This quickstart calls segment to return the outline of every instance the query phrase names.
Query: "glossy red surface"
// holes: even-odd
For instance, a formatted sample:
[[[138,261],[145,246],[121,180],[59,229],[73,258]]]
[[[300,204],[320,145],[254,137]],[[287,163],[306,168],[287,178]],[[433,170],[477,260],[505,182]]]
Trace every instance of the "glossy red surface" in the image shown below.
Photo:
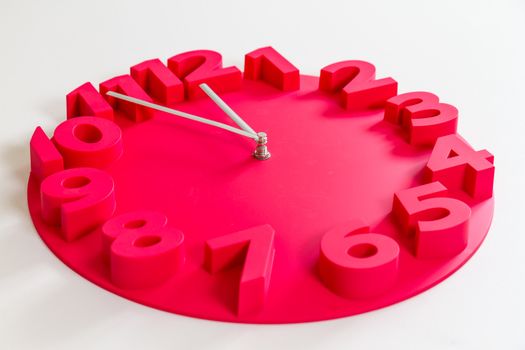
[[[318,77],[302,76],[299,91],[283,92],[263,82],[243,81],[240,91],[221,93],[221,97],[257,131],[266,131],[269,139],[268,146],[272,156],[268,161],[256,161],[251,155],[255,146],[252,140],[218,129],[158,112],[149,120],[135,124],[115,111],[115,122],[122,128],[123,156],[106,169],[115,181],[116,215],[137,210],[155,210],[168,216],[168,226],[182,231],[185,237],[186,259],[185,265],[164,284],[145,289],[120,289],[109,278],[110,270],[102,254],[102,237],[98,230],[70,243],[61,238],[58,228],[47,225],[41,220],[39,184],[34,177],[29,178],[28,203],[34,224],[45,243],[62,261],[87,279],[108,290],[131,300],[166,311],[203,318],[235,322],[270,323],[306,322],[348,316],[376,309],[404,300],[429,288],[444,279],[466,262],[481,244],[489,228],[493,213],[493,199],[471,204],[466,195],[457,192],[454,196],[472,205],[467,248],[452,258],[418,259],[414,257],[410,240],[403,238],[390,213],[395,192],[424,183],[422,174],[431,153],[431,148],[413,146],[407,143],[397,125],[383,121],[383,110],[345,111],[334,96],[318,91]],[[321,238],[326,232],[352,219],[360,219],[370,227],[370,232],[390,236],[399,243],[399,275],[391,288],[379,296],[353,299],[336,295],[321,282],[317,272]],[[275,229],[275,256],[266,300],[259,312],[237,315],[235,311],[241,266],[211,275],[204,267],[205,242],[213,238],[267,223]],[[178,103],[171,107],[231,124],[230,120],[206,97],[194,101]]]

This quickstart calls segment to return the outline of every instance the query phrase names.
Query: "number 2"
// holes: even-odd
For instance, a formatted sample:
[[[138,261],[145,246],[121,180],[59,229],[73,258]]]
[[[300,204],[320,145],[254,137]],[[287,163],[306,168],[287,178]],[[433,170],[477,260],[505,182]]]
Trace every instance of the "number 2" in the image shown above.
[[[242,80],[242,75],[239,69],[235,67],[222,67],[222,57],[220,53],[208,50],[197,50],[179,54],[168,59],[168,67],[179,79],[183,80],[185,87],[186,98],[191,99],[201,96],[205,96],[205,93],[199,88],[199,84],[206,83],[216,92],[234,91],[240,88]]]
[[[339,93],[342,106],[349,110],[354,110],[379,107],[383,106],[386,100],[397,94],[397,82],[391,78],[375,79],[375,66],[365,61],[351,60],[334,63],[327,66],[322,69],[320,74],[319,87],[320,90],[332,93]]]

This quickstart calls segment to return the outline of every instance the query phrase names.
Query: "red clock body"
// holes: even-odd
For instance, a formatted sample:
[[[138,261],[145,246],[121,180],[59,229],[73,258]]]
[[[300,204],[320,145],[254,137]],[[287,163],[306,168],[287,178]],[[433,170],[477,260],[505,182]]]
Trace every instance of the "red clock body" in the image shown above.
[[[492,195],[494,173],[493,156],[487,151],[476,151],[456,132],[458,110],[427,91],[398,94],[396,81],[391,78],[376,79],[374,65],[363,61],[345,61],[325,66],[318,77],[301,75],[296,67],[272,48],[261,48],[246,55],[244,71],[223,65],[220,53],[202,50],[179,54],[166,61],[148,60],[131,68],[130,73],[101,83],[98,90],[88,82],[67,95],[67,117],[50,138],[38,127],[31,141],[31,174],[28,187],[28,204],[35,227],[47,246],[68,266],[97,285],[131,300],[169,312],[215,320],[257,323],[284,323],[313,321],[348,316],[380,308],[416,295],[444,279],[465,263],[481,244],[490,226],[494,205]],[[254,140],[110,97],[105,93],[112,91],[226,123],[232,123],[198,86],[206,82],[250,125],[267,133],[271,159],[261,161],[253,158]]]

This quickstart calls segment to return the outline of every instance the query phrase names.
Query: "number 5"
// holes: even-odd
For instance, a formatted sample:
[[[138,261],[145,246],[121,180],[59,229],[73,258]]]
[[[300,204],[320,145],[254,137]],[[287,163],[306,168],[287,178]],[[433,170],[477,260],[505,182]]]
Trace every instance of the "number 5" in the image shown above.
[[[463,202],[446,196],[447,190],[439,181],[401,191],[394,195],[393,206],[393,213],[399,220],[406,234],[415,232],[415,255],[419,258],[431,258],[455,255],[459,253],[466,247],[468,240],[468,225],[471,214],[471,208]]]

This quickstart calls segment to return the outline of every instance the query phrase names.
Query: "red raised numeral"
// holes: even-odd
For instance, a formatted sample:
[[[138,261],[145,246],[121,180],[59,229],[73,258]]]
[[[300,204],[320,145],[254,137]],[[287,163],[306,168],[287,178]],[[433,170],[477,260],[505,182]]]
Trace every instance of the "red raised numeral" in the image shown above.
[[[452,105],[441,103],[436,95],[426,92],[412,92],[396,96],[388,100],[385,107],[384,120],[392,123],[399,124],[407,132],[409,143],[417,145],[432,145],[438,137],[456,133],[457,126],[458,110]]]
[[[464,191],[476,200],[483,200],[492,197],[494,176],[495,168],[493,164],[494,158],[492,154],[485,150],[476,151],[457,135],[450,135],[438,138],[426,167],[426,174],[430,181],[439,181],[445,185],[448,189],[456,189]]]
[[[58,149],[64,158],[66,168],[81,167],[87,167],[104,168],[120,157],[123,151],[122,139],[122,135],[120,127],[112,121],[106,119],[94,117],[76,117],[78,118],[69,119],[61,123],[55,130],[53,139]]]
[[[67,241],[71,241],[95,229],[113,215],[116,205],[114,191],[114,181],[109,174],[101,170],[93,168],[74,168],[55,173],[47,177],[41,184],[41,201],[42,217],[45,222],[52,225],[61,226],[62,237]]]
[[[274,246],[274,229],[268,225],[263,225],[206,241],[205,258],[205,267],[212,273],[222,270],[234,264],[244,263],[238,294],[237,313],[242,314],[260,309],[263,305],[268,291],[275,251]]]
[[[181,231],[167,227],[167,219],[165,215],[155,212],[139,211],[121,215],[111,219],[102,226],[103,252],[106,257],[109,255],[112,282],[123,288],[144,288],[153,286],[163,282],[173,275],[183,265],[185,257],[184,250],[184,236]]]
[[[78,116],[94,116],[113,120],[113,110],[111,106],[93,86],[91,83],[87,82],[71,92],[66,96],[67,114],[67,118],[70,118]]]
[[[113,97],[105,95],[109,91],[114,91],[126,95],[150,102],[154,102],[151,98],[142,88],[129,74],[115,77],[104,82],[99,85],[100,92],[103,96],[115,110],[118,110],[125,114],[128,118],[136,122],[140,122],[149,119],[153,116],[153,111],[149,108],[138,105],[130,102],[119,100]]]
[[[265,47],[253,51],[245,55],[244,79],[262,80],[267,82],[277,88],[283,91],[293,91],[299,89],[300,83],[300,74],[298,69],[272,47]]]
[[[34,132],[31,139],[30,144],[31,172],[39,181],[41,181],[50,175],[64,169],[64,163],[62,155],[58,151],[53,143],[47,136],[41,127],[37,127]]]
[[[326,233],[322,238],[319,262],[319,272],[323,283],[335,293],[346,298],[362,298],[374,296],[382,293],[389,289],[395,282],[398,274],[399,246],[397,242],[391,238],[384,235],[369,232],[369,227],[360,221],[355,220],[335,228]]]
[[[111,246],[115,239],[123,233],[138,232],[145,235],[155,233],[164,229],[167,225],[167,217],[162,213],[147,211],[137,211],[134,212],[123,214],[112,218],[105,223],[102,228],[102,251],[105,258],[109,258]]]
[[[153,98],[164,104],[170,104],[182,101],[184,100],[184,84],[158,59],[153,59],[141,63],[131,67],[131,75],[136,82]]]
[[[342,106],[347,109],[354,110],[378,107],[383,106],[386,100],[397,94],[397,82],[390,77],[377,80],[375,78],[375,66],[365,61],[350,60],[336,63],[327,66],[321,70],[319,84],[319,90],[326,91],[332,93],[340,93]]]
[[[240,88],[242,80],[242,75],[239,69],[234,66],[222,68],[222,56],[218,52],[207,50],[197,50],[176,55],[168,59],[168,67],[176,76],[184,81],[186,92],[186,98],[190,99],[201,96],[205,96],[204,92],[199,88],[199,84],[206,83],[216,92],[223,92],[236,90]]]
[[[405,232],[409,234],[415,231],[415,253],[418,258],[429,258],[456,255],[464,249],[468,242],[468,225],[471,213],[470,207],[460,200],[446,197],[447,189],[439,181],[401,191],[394,195],[393,212],[399,220]]]

